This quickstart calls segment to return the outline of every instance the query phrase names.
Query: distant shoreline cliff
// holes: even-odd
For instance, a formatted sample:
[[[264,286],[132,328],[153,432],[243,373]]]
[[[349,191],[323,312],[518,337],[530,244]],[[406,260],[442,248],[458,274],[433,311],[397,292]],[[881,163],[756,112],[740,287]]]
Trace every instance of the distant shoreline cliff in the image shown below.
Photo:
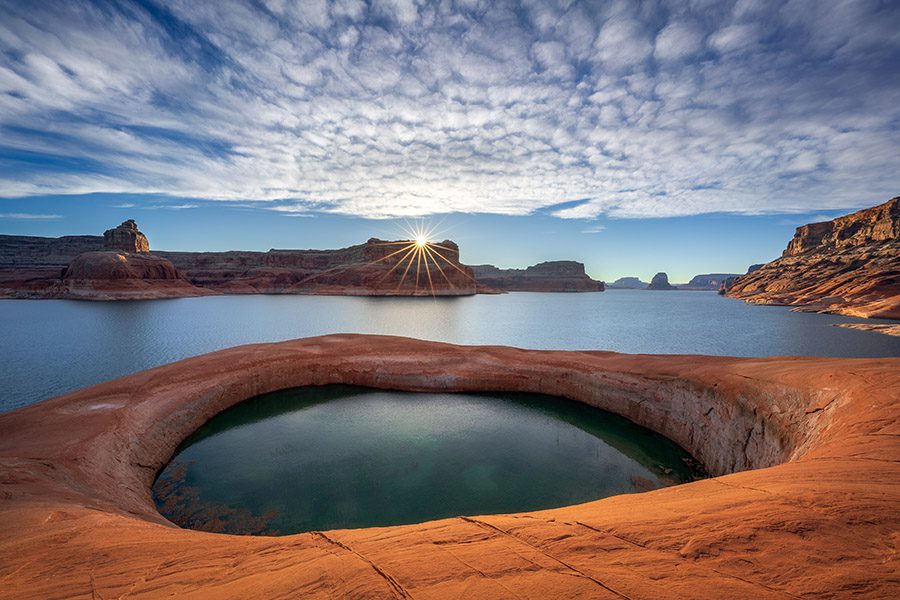
[[[585,273],[583,264],[572,261],[548,262],[521,270],[501,270],[486,264],[473,268],[459,262],[459,247],[449,239],[432,245],[419,256],[413,242],[370,239],[366,243],[336,250],[290,250],[207,252],[150,251],[149,241],[131,219],[99,236],[67,236],[58,238],[0,235],[0,298],[60,298],[94,300],[153,299],[225,294],[300,294],[382,296],[457,296],[522,290],[559,292],[603,290],[603,283],[591,279]]]
[[[900,196],[885,203],[825,222],[809,224],[798,228],[781,257],[733,280],[725,289],[725,295],[755,303],[793,306],[802,311],[833,313],[859,317],[900,319]]]

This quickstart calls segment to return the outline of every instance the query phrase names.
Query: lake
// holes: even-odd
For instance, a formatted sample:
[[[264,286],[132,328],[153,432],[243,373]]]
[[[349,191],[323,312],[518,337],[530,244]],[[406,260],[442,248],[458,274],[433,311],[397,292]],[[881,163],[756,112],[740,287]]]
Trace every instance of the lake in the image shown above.
[[[672,441],[615,415],[564,399],[534,394],[435,394],[380,391],[348,386],[326,386],[286,390],[250,399],[217,415],[186,440],[153,485],[154,498],[161,514],[182,527],[222,533],[283,535],[308,531],[415,523],[460,515],[507,513],[563,506],[625,493],[639,492],[694,480],[696,462]]]
[[[590,349],[637,353],[681,353],[745,356],[799,355],[859,357],[900,356],[900,338],[831,326],[843,322],[878,322],[847,317],[793,312],[784,307],[756,306],[712,292],[619,290],[584,294],[520,293],[452,298],[386,298],[302,296],[225,296],[130,302],[95,302],[56,300],[0,300],[0,413],[83,387],[173,361],[235,345],[345,332],[389,334],[465,344],[497,344],[542,349]]]

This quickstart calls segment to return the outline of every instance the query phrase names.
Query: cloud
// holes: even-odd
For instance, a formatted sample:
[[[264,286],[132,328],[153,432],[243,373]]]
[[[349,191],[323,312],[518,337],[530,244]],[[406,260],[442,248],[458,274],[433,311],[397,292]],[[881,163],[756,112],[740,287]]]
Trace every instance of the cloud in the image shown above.
[[[60,215],[54,214],[15,213],[0,213],[0,219],[21,220],[54,220],[64,218]]]
[[[590,234],[596,234],[601,233],[606,230],[606,227],[602,225],[593,225],[586,228],[581,233]]]
[[[298,207],[288,215],[321,211],[378,218],[462,211],[522,215],[544,210],[561,218],[658,217],[707,213],[805,213],[867,206],[895,195],[900,184],[900,75],[900,10],[889,3],[853,3],[722,1],[692,10],[681,1],[617,2],[525,1],[520,7],[480,0],[430,3],[402,0],[172,2],[101,2],[37,3],[11,0],[0,5],[0,197],[99,192],[177,196],[199,201],[257,202]]]

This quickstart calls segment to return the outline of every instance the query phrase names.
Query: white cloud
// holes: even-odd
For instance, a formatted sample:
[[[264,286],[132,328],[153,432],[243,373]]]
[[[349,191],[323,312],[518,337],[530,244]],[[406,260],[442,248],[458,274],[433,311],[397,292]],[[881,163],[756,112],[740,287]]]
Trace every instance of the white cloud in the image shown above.
[[[703,34],[699,26],[692,22],[677,21],[668,24],[658,35],[655,42],[655,50],[654,54],[657,59],[665,61],[676,60],[683,60],[697,54],[703,48]]]
[[[585,203],[553,213],[562,218],[665,216],[717,212],[803,212],[863,206],[896,195],[900,180],[896,62],[900,57],[898,12],[862,3],[790,3],[774,12],[758,2],[714,3],[693,13],[678,3],[642,4],[623,2],[600,5],[534,0],[520,12],[496,2],[418,3],[412,1],[266,2],[266,11],[249,2],[198,3],[174,0],[166,5],[178,20],[176,28],[135,6],[126,11],[89,4],[4,3],[0,8],[0,155],[45,157],[31,166],[0,171],[0,197],[98,192],[163,194],[208,200],[269,201],[283,215],[325,211],[373,217],[410,216],[456,211],[522,214],[582,198]]]
[[[19,220],[54,220],[64,218],[60,215],[54,214],[17,213],[0,213],[0,219]]]

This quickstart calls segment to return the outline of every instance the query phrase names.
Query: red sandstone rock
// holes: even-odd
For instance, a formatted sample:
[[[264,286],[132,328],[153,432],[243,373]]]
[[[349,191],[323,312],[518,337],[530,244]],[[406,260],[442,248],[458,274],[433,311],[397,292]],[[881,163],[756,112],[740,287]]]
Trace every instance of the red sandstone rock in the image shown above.
[[[604,282],[594,280],[585,273],[584,264],[576,261],[548,261],[522,269],[500,269],[492,265],[477,265],[472,267],[481,293],[494,293],[505,291],[568,292],[587,292],[604,291]]]
[[[373,238],[363,244],[335,250],[271,250],[267,252],[160,252],[156,254],[169,259],[188,280],[195,285],[226,293],[317,294],[380,296],[387,295],[418,296],[443,295],[471,295],[475,293],[475,282],[471,269],[459,262],[459,248],[454,242],[447,240],[432,245],[428,260],[418,258],[415,251],[410,252],[410,241],[385,241]]]
[[[128,219],[120,225],[104,232],[105,248],[112,250],[121,250],[130,253],[149,253],[149,243],[145,235],[139,231],[135,221]]]
[[[823,223],[815,223],[798,228],[782,257],[752,272],[735,279],[727,289],[726,295],[755,303],[797,306],[799,310],[835,313],[863,317],[900,318],[900,196],[884,204]]]
[[[752,358],[623,355],[614,353],[530,351],[501,347],[464,347],[394,337],[339,335],[229,349],[125,377],[0,416],[0,598],[266,597],[481,598],[884,598],[900,596],[896,542],[900,524],[900,446],[896,443],[900,413],[900,359]],[[155,511],[150,491],[153,479],[184,437],[218,412],[248,397],[288,387],[334,383],[420,391],[510,390],[557,394],[610,410],[667,435],[701,459],[716,478],[552,510],[508,515],[469,516],[405,526],[306,533],[276,538],[222,535],[177,529]]]
[[[75,258],[65,272],[62,283],[56,290],[56,297],[76,299],[109,300],[140,299],[152,299],[208,295],[216,293],[192,285],[181,277],[170,261],[154,255],[107,251],[83,253]]]

